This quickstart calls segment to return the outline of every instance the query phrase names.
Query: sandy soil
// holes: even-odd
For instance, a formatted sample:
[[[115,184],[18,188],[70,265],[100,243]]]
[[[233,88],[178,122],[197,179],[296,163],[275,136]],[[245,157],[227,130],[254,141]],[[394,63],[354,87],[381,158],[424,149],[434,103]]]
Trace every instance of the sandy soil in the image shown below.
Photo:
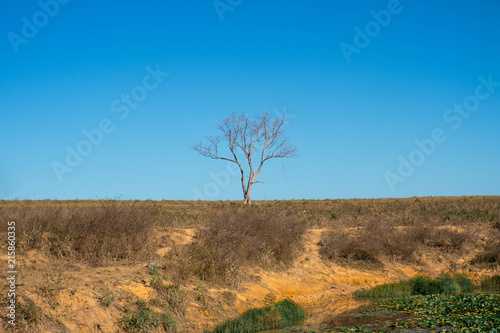
[[[291,267],[284,271],[267,271],[260,269],[249,269],[246,273],[249,278],[243,282],[239,290],[206,287],[211,304],[202,304],[193,298],[189,299],[185,314],[181,316],[180,332],[199,332],[221,321],[235,316],[247,309],[265,305],[265,298],[271,293],[275,295],[277,300],[288,298],[303,306],[309,313],[309,322],[319,323],[328,316],[347,311],[360,305],[351,298],[355,290],[408,278],[417,274],[426,273],[434,275],[455,270],[469,257],[443,257],[428,253],[419,258],[418,264],[410,263],[385,262],[382,270],[353,269],[325,261],[319,256],[317,244],[324,229],[312,229],[307,232],[304,241],[305,250]],[[150,262],[136,265],[93,268],[77,264],[56,262],[34,250],[20,258],[18,293],[31,299],[46,312],[47,320],[38,329],[44,332],[120,332],[118,323],[128,308],[137,300],[148,300],[156,297],[156,291],[150,286],[151,276],[147,273]],[[195,229],[177,229],[158,233],[163,243],[152,262],[160,260],[176,244],[185,244],[191,241],[195,233]],[[476,280],[495,271],[463,271]],[[183,287],[188,293],[195,290],[199,284],[195,283]],[[107,307],[105,301],[112,293],[112,300]]]

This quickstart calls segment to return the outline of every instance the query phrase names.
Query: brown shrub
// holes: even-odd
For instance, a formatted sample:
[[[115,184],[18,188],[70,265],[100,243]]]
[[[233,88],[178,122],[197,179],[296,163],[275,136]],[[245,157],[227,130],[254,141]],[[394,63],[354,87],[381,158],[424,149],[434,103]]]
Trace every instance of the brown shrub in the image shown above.
[[[206,228],[199,228],[193,242],[173,251],[177,264],[175,269],[178,273],[178,277],[185,278],[191,275],[195,275],[202,280],[231,285],[238,285],[239,271],[246,266],[257,266],[265,268],[275,268],[284,267],[292,263],[301,247],[301,237],[307,227],[294,216],[285,214],[275,210],[261,209],[254,207],[247,207],[243,209],[226,209],[206,221]]]
[[[2,320],[0,320],[0,332],[68,332],[69,330],[52,315],[47,311],[43,309],[30,298],[24,295],[16,294],[15,325],[12,325],[7,322],[11,319],[7,316],[3,316]],[[5,309],[9,304],[9,298],[2,296],[0,298],[0,306]]]
[[[494,222],[493,223],[492,227],[497,230],[500,231],[500,214],[498,214],[498,217],[496,221]]]
[[[361,237],[364,239],[370,239],[377,242],[381,253],[387,256],[392,260],[401,259],[410,259],[413,255],[420,245],[419,239],[426,236],[422,235],[428,230],[421,226],[414,226],[398,227],[390,224],[390,222],[382,220],[373,220],[363,230]]]
[[[319,243],[321,254],[328,259],[344,261],[361,261],[375,263],[381,261],[382,257],[392,260],[411,260],[419,249],[426,247],[436,248],[443,252],[451,253],[462,249],[465,245],[475,243],[472,235],[462,230],[445,227],[439,227],[433,223],[420,223],[407,226],[400,226],[387,219],[370,219],[361,227],[355,230],[342,229],[325,233]]]
[[[399,259],[407,259],[411,258],[420,245],[422,240],[427,235],[427,229],[421,226],[397,227],[391,224],[390,221],[379,219],[370,219],[365,226],[355,231],[351,230],[350,232],[345,230],[328,232],[324,235],[319,243],[320,247],[320,252],[325,258],[332,259],[362,261],[375,263],[379,262],[382,256],[388,257],[392,260]]]
[[[482,252],[477,255],[476,257],[471,260],[471,263],[475,265],[484,264],[490,264],[495,265],[500,263],[500,232],[493,228],[490,231],[489,240],[488,238],[487,243]]]
[[[490,243],[488,246],[487,245],[483,252],[478,255],[472,260],[472,264],[484,264],[482,263],[493,264],[500,263],[500,241]]]
[[[431,229],[428,239],[424,242],[426,246],[440,249],[445,252],[452,253],[461,250],[464,245],[472,243],[474,240],[471,234],[463,230],[453,229],[449,227],[443,226],[445,227],[435,227]]]
[[[112,260],[143,258],[152,250],[153,226],[185,228],[201,227],[217,218],[221,210],[241,209],[240,202],[219,202],[166,201],[110,201],[98,200],[50,201],[4,201],[0,201],[0,221],[13,220],[17,221],[20,250],[40,249],[56,257],[81,259],[99,264]],[[378,255],[386,255],[396,259],[410,257],[417,247],[425,246],[442,251],[460,251],[470,240],[460,240],[460,235],[432,233],[432,229],[444,222],[449,225],[464,226],[488,224],[500,229],[500,196],[478,196],[474,197],[446,197],[390,199],[310,200],[274,201],[255,201],[251,210],[271,210],[305,221],[307,225],[335,229],[350,227],[367,228],[366,235],[354,240],[358,242],[371,242],[373,237],[381,245]],[[360,243],[358,247],[344,241],[344,246],[353,248],[361,257],[363,248],[371,249],[373,245]],[[206,254],[210,257],[220,256],[219,263],[223,261],[232,262],[232,253]],[[267,259],[265,255],[261,260],[272,266],[274,254]],[[370,221],[378,221],[381,230],[369,226]],[[390,229],[390,238],[384,231],[386,227]],[[217,251],[203,248],[204,251]],[[6,233],[5,227],[0,234]]]
[[[345,261],[359,261],[375,263],[379,263],[378,257],[380,252],[380,247],[376,242],[365,240],[361,240],[359,236],[350,236],[344,231],[335,232],[331,231],[323,235],[323,236],[318,245],[320,246],[320,254],[327,259]]]
[[[145,259],[153,251],[155,243],[153,232],[156,216],[150,210],[138,207],[133,204],[114,201],[101,201],[99,205],[86,206],[50,204],[46,205],[28,204],[10,212],[9,219],[16,221],[16,229],[19,239],[17,244],[20,251],[38,249],[59,258],[80,260],[95,265],[100,265],[115,261],[127,259]]]

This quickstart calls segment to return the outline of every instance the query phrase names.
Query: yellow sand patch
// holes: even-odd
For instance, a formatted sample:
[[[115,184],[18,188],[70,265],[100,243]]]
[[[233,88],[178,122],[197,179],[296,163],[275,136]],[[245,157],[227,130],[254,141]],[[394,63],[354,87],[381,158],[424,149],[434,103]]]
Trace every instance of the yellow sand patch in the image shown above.
[[[155,296],[155,291],[151,288],[146,287],[142,284],[135,282],[131,282],[130,284],[126,285],[117,286],[117,288],[128,292],[134,295],[140,299],[144,301],[149,301],[149,300],[154,298]]]

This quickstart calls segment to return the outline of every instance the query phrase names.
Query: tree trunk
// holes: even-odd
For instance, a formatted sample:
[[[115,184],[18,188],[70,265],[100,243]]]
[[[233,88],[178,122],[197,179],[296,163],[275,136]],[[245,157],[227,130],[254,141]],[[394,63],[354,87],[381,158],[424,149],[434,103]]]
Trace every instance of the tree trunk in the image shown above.
[[[247,189],[246,193],[244,195],[244,204],[247,205],[251,205],[252,201],[251,203],[250,190],[250,185]]]

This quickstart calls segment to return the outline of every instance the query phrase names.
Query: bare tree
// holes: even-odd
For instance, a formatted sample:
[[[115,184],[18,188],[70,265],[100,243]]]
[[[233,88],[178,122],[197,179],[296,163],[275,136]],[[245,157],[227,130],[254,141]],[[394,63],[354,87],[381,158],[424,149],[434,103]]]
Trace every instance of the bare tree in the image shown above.
[[[250,195],[252,185],[261,182],[256,180],[265,162],[274,158],[283,159],[281,158],[297,157],[297,148],[289,143],[284,128],[286,121],[286,113],[281,117],[272,117],[270,112],[265,112],[264,115],[251,118],[244,114],[239,115],[234,113],[229,117],[225,118],[222,123],[218,123],[217,127],[223,135],[219,136],[207,136],[208,144],[201,143],[190,147],[202,155],[209,158],[223,160],[235,163],[238,165],[241,172],[241,182],[245,204],[251,204],[251,199]],[[227,156],[221,156],[220,147],[221,142],[228,146]],[[248,175],[245,177],[245,169],[242,164],[245,159],[248,164]],[[257,163],[253,160],[255,156],[258,156]]]

